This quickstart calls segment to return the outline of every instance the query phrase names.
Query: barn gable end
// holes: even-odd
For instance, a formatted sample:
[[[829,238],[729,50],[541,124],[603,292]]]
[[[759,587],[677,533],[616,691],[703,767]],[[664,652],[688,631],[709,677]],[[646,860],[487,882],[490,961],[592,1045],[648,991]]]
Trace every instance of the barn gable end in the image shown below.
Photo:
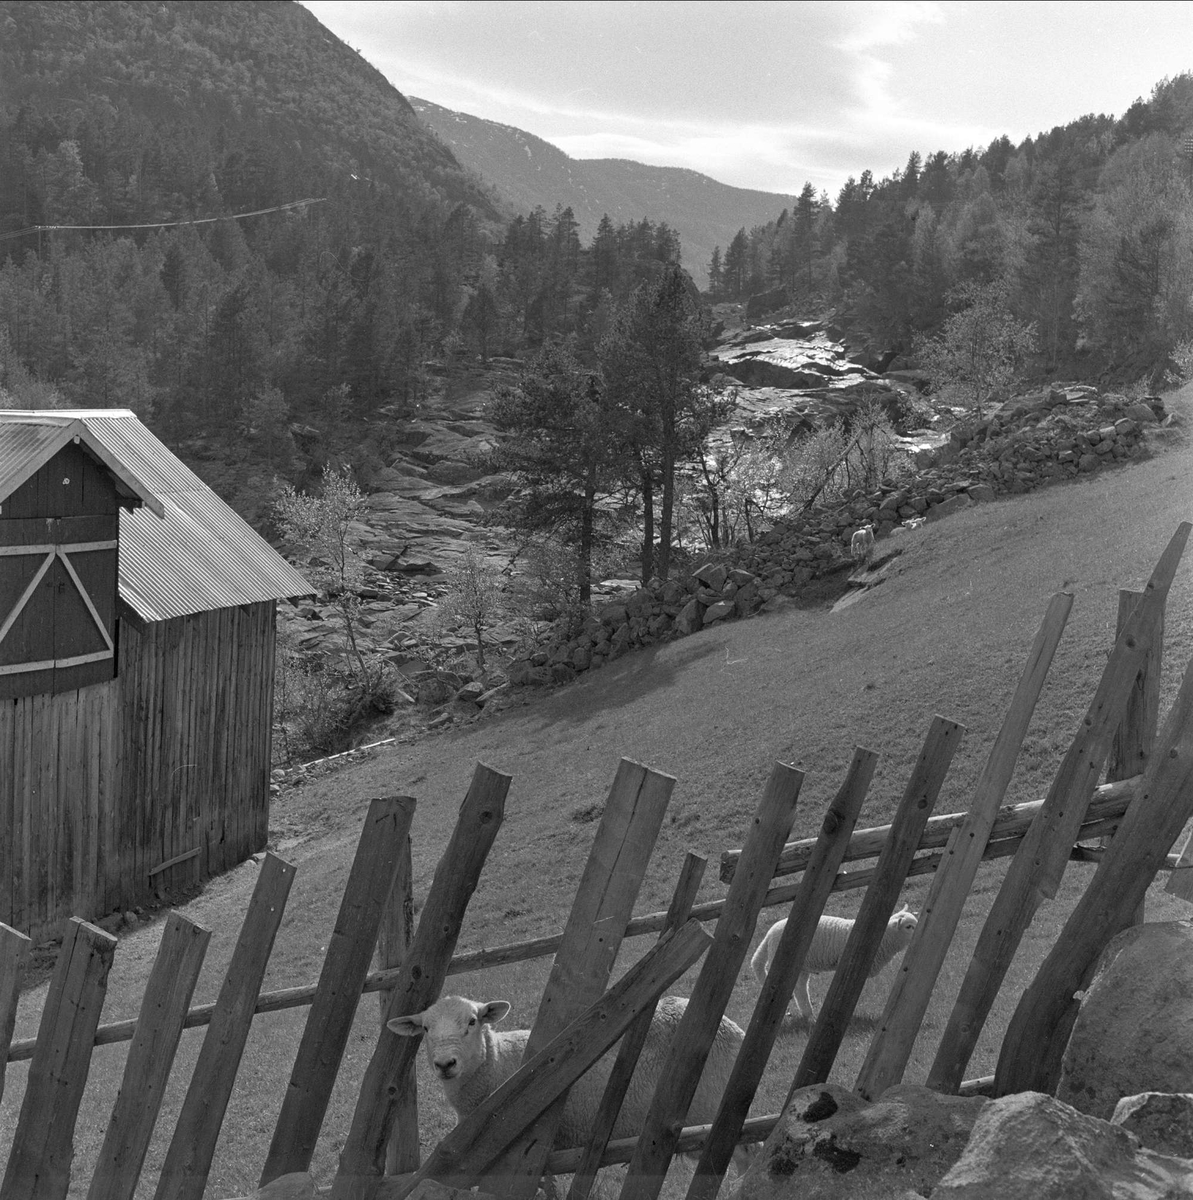
[[[157,898],[227,869],[265,846],[267,834],[276,599],[311,593],[308,584],[127,410],[85,410],[69,412],[0,412],[0,762],[12,763],[0,776],[0,920],[37,937],[50,936],[67,915],[95,916]]]

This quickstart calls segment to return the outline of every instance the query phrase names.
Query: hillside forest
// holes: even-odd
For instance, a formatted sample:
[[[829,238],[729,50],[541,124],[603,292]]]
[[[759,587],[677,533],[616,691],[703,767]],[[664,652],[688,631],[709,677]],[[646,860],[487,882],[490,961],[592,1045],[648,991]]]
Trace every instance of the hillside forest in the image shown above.
[[[0,6],[0,400],[9,405],[129,406],[180,453],[198,439],[265,473],[317,472],[333,449],[348,458],[384,454],[384,438],[438,386],[499,356],[526,357],[557,342],[594,370],[607,334],[638,288],[683,262],[683,247],[665,222],[603,222],[587,246],[569,208],[515,214],[485,182],[463,169],[384,78],[297,4],[20,2]],[[1038,353],[1029,370],[1077,376],[1154,371],[1193,330],[1193,74],[1161,82],[1122,117],[1088,116],[1014,146],[1006,137],[963,153],[912,154],[905,169],[876,182],[867,171],[831,198],[806,185],[793,209],[738,235],[712,258],[710,302],[781,287],[800,312],[827,312],[872,348],[912,354],[916,336],[940,329],[963,285],[1001,283],[1017,318],[1036,326]]]

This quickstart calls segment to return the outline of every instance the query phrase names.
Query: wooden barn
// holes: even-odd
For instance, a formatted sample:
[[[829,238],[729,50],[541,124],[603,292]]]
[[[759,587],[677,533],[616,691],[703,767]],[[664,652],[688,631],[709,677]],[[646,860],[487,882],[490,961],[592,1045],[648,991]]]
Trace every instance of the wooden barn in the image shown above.
[[[312,593],[310,585],[128,410],[0,411],[0,920],[38,939],[51,936],[67,915],[98,917],[198,883],[264,848],[267,841],[276,601]]]

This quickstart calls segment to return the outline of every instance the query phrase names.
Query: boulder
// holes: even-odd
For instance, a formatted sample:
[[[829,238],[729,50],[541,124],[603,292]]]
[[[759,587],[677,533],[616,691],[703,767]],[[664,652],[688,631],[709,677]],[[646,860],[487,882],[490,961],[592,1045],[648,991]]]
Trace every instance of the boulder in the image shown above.
[[[1057,1097],[1094,1116],[1109,1120],[1119,1099],[1149,1091],[1183,1092],[1193,1079],[1193,983],[1193,920],[1142,924],[1123,931],[1109,943],[1083,998],[1064,1055]]]
[[[1007,1096],[989,1103],[978,1116],[965,1151],[932,1191],[933,1200],[1005,1200],[1009,1197],[1029,1197],[1033,1200],[1120,1200],[1161,1200],[1193,1195],[1193,1162],[1149,1152],[1127,1130],[1084,1114],[1043,1093],[1026,1092]]]
[[[971,506],[973,502],[967,494],[962,493],[957,494],[926,511],[925,515],[928,521],[934,522]]]
[[[729,569],[723,564],[707,563],[694,572],[694,577],[714,592],[720,592],[725,585],[729,577]]]
[[[686,636],[703,627],[704,606],[697,599],[693,598],[684,606],[676,617],[674,623],[675,630],[682,636]]]
[[[1159,420],[1150,405],[1140,402],[1129,404],[1125,411],[1125,416],[1140,424],[1154,424]]]
[[[917,1085],[895,1085],[871,1104],[840,1084],[829,1083],[799,1089],[739,1186],[737,1200],[821,1200],[927,1194],[960,1156],[976,1119],[989,1101],[981,1097],[947,1096]]]
[[[977,484],[968,488],[968,494],[971,500],[976,503],[982,503],[992,501],[995,497],[994,488],[987,484]]]
[[[723,600],[710,605],[705,611],[703,617],[703,624],[708,625],[732,615],[736,609],[733,600]]]
[[[1118,1102],[1111,1118],[1111,1123],[1124,1128],[1137,1136],[1146,1148],[1160,1153],[1193,1160],[1193,1094],[1181,1093],[1146,1092],[1135,1096],[1125,1097]]]

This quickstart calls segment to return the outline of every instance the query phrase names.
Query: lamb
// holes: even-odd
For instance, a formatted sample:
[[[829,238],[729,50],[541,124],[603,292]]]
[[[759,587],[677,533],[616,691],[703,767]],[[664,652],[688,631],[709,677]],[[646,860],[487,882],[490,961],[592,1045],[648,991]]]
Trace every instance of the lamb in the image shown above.
[[[480,1002],[457,996],[443,996],[423,1012],[390,1019],[388,1029],[401,1036],[426,1035],[426,1055],[458,1120],[467,1116],[520,1067],[530,1030],[495,1030],[493,1026],[509,1013],[511,1005],[503,1000]],[[637,1136],[642,1129],[669,1045],[687,1006],[686,999],[670,996],[661,998],[612,1133],[612,1139]],[[741,1028],[723,1016],[684,1124],[711,1124],[745,1034]],[[611,1050],[577,1081],[570,1091],[556,1140],[556,1149],[586,1144],[616,1052]],[[749,1162],[748,1151],[740,1146],[734,1157],[741,1172]]]
[[[853,919],[822,915],[795,986],[794,997],[800,1015],[809,1019],[813,1016],[810,988],[810,974],[834,971],[837,967],[855,923]],[[891,916],[870,970],[870,977],[876,976],[899,953],[909,944],[917,924],[917,917],[905,907]],[[787,920],[781,919],[771,926],[752,957],[751,965],[760,984],[765,980]]]
[[[868,563],[873,553],[874,547],[874,539],[873,526],[867,523],[862,525],[852,536],[850,547],[853,560],[858,563]]]

